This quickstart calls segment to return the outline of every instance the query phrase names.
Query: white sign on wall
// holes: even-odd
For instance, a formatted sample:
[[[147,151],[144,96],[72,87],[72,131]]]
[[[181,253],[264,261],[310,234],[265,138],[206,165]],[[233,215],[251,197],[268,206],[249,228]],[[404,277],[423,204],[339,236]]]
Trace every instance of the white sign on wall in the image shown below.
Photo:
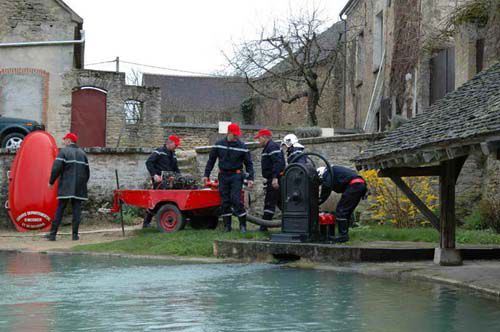
[[[322,132],[322,137],[330,137],[334,136],[334,128],[321,128]]]
[[[218,130],[219,134],[227,134],[228,130],[228,126],[232,123],[230,122],[225,121],[221,121],[217,124],[219,124],[219,128]]]

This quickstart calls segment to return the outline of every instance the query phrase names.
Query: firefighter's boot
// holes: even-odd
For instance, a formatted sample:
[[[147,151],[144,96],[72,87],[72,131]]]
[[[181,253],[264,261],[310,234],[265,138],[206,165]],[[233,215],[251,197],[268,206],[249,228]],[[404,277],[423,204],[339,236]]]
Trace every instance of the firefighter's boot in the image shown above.
[[[246,215],[244,216],[242,216],[238,218],[239,220],[239,228],[241,233],[245,233],[247,232],[246,223]]]
[[[227,232],[231,232],[232,228],[232,224],[231,226],[232,220],[232,216],[224,216],[223,219],[224,227],[224,231]]]
[[[265,220],[272,220],[273,216],[271,213],[265,212],[263,215],[262,219]],[[259,229],[259,230],[263,232],[267,232],[268,231],[268,227],[266,226],[261,225]]]
[[[348,219],[342,218],[338,218],[337,217],[336,222],[338,226],[338,236],[333,238],[332,241],[335,243],[343,243],[349,241],[348,230],[349,223]]]

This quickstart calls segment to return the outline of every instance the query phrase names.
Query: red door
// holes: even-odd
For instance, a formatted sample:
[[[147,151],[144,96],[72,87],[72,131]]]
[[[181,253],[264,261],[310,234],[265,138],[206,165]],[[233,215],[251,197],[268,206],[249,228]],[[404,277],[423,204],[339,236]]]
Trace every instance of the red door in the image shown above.
[[[83,88],[72,92],[72,108],[71,131],[77,134],[79,138],[78,145],[82,147],[105,147],[106,123],[106,93],[101,90],[90,88]]]

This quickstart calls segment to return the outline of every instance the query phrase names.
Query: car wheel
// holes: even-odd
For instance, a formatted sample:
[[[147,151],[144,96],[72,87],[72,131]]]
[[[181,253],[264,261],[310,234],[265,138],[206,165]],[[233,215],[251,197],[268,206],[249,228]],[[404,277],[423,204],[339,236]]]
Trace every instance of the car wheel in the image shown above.
[[[18,133],[12,133],[5,136],[5,137],[2,141],[2,148],[11,149],[11,150],[15,150],[19,149],[23,140],[25,136],[24,134]]]

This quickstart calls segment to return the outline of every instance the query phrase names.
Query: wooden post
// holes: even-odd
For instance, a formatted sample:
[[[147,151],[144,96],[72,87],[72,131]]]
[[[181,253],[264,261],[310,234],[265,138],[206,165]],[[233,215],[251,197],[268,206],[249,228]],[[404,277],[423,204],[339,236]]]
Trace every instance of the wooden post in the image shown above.
[[[120,217],[122,232],[122,236],[125,236],[124,223],[123,213],[122,204],[123,206],[121,199],[119,199],[119,207]],[[119,180],[118,171],[119,170],[115,169],[115,173],[117,189],[119,190],[120,188]]]
[[[456,217],[455,214],[455,186],[457,177],[461,167],[456,166],[460,161],[456,159],[441,161],[440,188],[440,247],[436,249],[434,260],[437,263],[441,265],[462,265],[462,260],[460,254],[455,248]]]
[[[440,240],[440,248],[455,248],[455,230],[456,226],[455,205],[455,183],[456,175],[455,160],[448,160],[441,163],[442,167],[440,177],[440,202],[441,206],[440,215],[440,224],[441,228],[440,231],[441,235]]]

